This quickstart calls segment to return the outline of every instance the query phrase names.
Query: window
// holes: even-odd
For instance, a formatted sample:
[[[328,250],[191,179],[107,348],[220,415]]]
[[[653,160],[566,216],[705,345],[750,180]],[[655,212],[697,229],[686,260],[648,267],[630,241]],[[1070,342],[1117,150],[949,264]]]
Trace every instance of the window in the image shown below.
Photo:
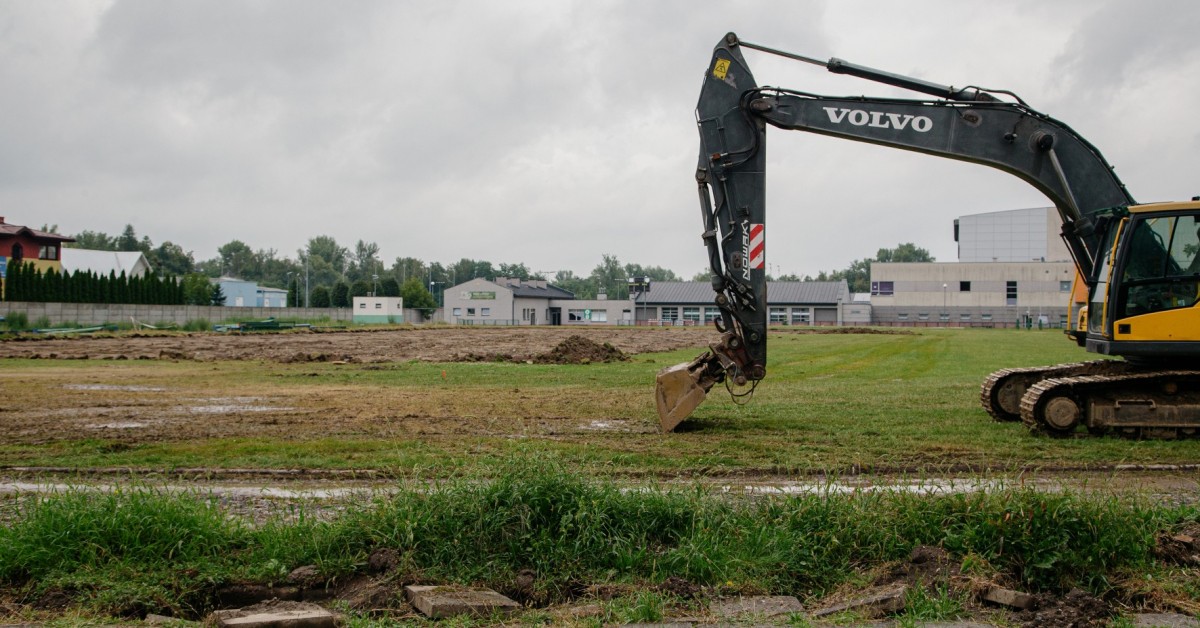
[[[1060,292],[1071,292],[1072,283],[1071,281],[1059,281],[1059,288]]]
[[[474,317],[476,314],[476,309],[474,308],[467,308],[466,312],[468,317]]]
[[[535,311],[535,308],[522,308],[522,321],[529,321],[533,319]]]
[[[1017,305],[1018,290],[1016,281],[1006,281],[1006,305]]]
[[[593,310],[591,313],[591,322],[607,322],[607,310]]]
[[[481,308],[481,315],[482,317],[486,317],[490,316],[490,307],[483,307],[485,308]]]
[[[898,313],[896,318],[900,321],[907,321],[909,318],[909,314],[907,313]]]
[[[453,316],[457,317],[462,316],[462,308],[456,307],[457,308],[453,308]]]
[[[382,303],[376,303],[375,305],[375,309],[382,309],[383,305]]]
[[[704,320],[706,323],[710,323],[720,316],[720,309],[716,307],[706,307],[704,310]]]
[[[961,313],[960,316],[960,320],[963,321],[968,321],[971,319],[971,315],[968,313]]]
[[[1200,271],[1200,243],[1197,231],[1197,216],[1186,215],[1177,217],[1150,218],[1136,223],[1132,233],[1128,261],[1124,268],[1124,285],[1118,297],[1118,312],[1125,317],[1194,305],[1197,300],[1197,275]]]
[[[890,296],[894,294],[894,282],[890,281],[880,281],[876,282],[871,282],[871,292],[872,296]]]
[[[971,281],[960,281],[960,292],[971,292]]]
[[[58,246],[48,245],[50,246],[41,246],[39,250],[39,259],[44,260],[54,260],[58,259]]]
[[[788,311],[787,308],[779,307],[771,307],[769,310],[769,324],[786,324]]]
[[[24,253],[23,246],[19,243],[17,243],[12,246],[11,252],[11,256],[14,261],[20,261],[24,258]]]
[[[992,314],[990,313],[983,313],[980,318],[984,321],[991,321],[992,319]]]
[[[683,319],[686,321],[699,322],[701,309],[700,307],[683,307]]]
[[[570,309],[568,312],[568,321],[577,322],[581,322],[590,320],[589,312],[584,309]]]
[[[792,310],[792,324],[808,325],[811,321],[811,312],[809,308],[794,307]]]
[[[945,312],[941,312],[939,315],[939,320],[944,322],[949,320],[949,313]]]
[[[678,307],[672,307],[661,307],[661,314],[660,318],[663,320],[670,321],[678,320],[679,316]]]
[[[359,304],[359,308],[361,309],[365,309],[366,307],[366,303],[364,302],[360,302]]]
[[[925,312],[927,313],[918,313],[918,320],[925,321],[929,319],[929,313]]]

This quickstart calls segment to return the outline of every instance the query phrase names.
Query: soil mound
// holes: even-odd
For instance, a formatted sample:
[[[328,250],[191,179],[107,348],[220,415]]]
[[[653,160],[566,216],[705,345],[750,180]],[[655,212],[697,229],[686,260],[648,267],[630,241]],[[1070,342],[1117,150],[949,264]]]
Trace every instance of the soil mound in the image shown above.
[[[564,340],[549,352],[534,356],[533,361],[540,364],[585,364],[599,362],[607,363],[630,360],[628,356],[608,342],[601,344],[579,335],[572,335]]]

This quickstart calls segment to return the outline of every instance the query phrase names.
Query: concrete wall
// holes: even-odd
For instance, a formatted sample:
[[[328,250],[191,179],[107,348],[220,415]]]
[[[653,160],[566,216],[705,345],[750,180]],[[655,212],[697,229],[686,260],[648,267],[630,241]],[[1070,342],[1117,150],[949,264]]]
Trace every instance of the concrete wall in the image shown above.
[[[146,305],[13,302],[0,302],[0,316],[7,316],[11,313],[23,313],[31,325],[45,317],[54,326],[71,323],[87,326],[110,324],[129,323],[133,320],[148,324],[173,323],[181,326],[189,321],[203,319],[213,323],[237,320],[263,319],[267,318],[317,320],[324,318],[339,322],[351,322],[352,310],[348,308],[262,308],[252,307]]]

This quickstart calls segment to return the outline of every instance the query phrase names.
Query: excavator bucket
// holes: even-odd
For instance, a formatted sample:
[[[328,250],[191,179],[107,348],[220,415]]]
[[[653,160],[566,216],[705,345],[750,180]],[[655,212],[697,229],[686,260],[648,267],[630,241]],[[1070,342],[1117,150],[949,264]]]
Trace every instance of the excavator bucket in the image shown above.
[[[707,354],[689,363],[682,363],[659,370],[656,379],[656,399],[661,431],[665,433],[670,432],[690,415],[705,399],[708,391],[715,382],[705,375]]]

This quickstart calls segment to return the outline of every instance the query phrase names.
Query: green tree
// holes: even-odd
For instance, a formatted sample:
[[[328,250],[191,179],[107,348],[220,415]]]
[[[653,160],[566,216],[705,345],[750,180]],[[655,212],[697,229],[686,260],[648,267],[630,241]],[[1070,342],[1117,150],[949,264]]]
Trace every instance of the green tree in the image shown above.
[[[368,296],[372,290],[372,284],[364,280],[360,279],[353,282],[350,287],[349,292],[349,297],[361,297]]]
[[[927,249],[918,247],[910,242],[908,243],[903,243],[892,249],[884,248],[879,249],[874,259],[875,261],[889,263],[893,262],[897,263],[906,262],[931,262],[935,261]]]
[[[386,277],[381,280],[379,288],[380,292],[380,296],[391,297],[397,297],[401,294],[399,282],[393,277]]]
[[[315,308],[327,308],[331,306],[331,296],[329,286],[321,285],[312,289],[310,296],[311,306]]]
[[[86,230],[72,236],[76,242],[70,243],[66,243],[63,245],[72,248],[76,248],[92,250],[106,250],[113,251],[118,250],[117,245],[117,239],[104,233]]]
[[[183,299],[185,304],[192,305],[207,305],[211,303],[212,299],[212,285],[207,276],[199,273],[189,273],[183,277],[182,283],[183,289]]]
[[[226,302],[226,296],[221,288],[220,284],[213,284],[211,294],[211,299],[210,304],[214,306],[224,306]]]
[[[432,315],[433,311],[437,308],[437,304],[433,296],[425,286],[421,280],[415,277],[410,277],[401,287],[401,296],[403,299],[405,308],[416,309],[420,310],[424,318],[429,319]]]
[[[343,308],[350,307],[351,303],[350,296],[350,288],[345,282],[339,281],[333,285],[331,292],[331,306],[337,308]]]
[[[131,224],[127,224],[121,235],[116,238],[116,250],[121,251],[136,251],[141,250],[140,246],[141,242],[138,239],[134,228]]]

